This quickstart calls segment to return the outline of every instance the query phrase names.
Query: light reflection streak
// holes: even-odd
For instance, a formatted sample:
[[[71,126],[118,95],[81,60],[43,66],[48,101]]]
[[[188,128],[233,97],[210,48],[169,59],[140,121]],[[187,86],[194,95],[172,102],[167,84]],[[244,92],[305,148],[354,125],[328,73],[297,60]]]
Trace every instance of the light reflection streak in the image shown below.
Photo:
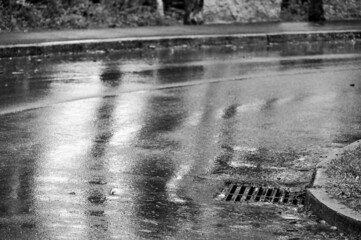
[[[119,96],[114,114],[116,120],[114,124],[118,128],[114,129],[114,134],[112,138],[109,143],[110,145],[117,146],[129,145],[133,136],[143,127],[141,122],[143,110],[146,104],[146,100],[145,93],[137,93],[135,94],[124,94]]]
[[[117,98],[113,115],[113,135],[109,142],[109,147],[113,149],[106,152],[104,157],[107,161],[110,176],[112,176],[109,185],[112,187],[111,194],[108,199],[110,200],[108,208],[115,210],[108,213],[110,223],[109,230],[114,238],[119,235],[119,232],[126,232],[129,237],[134,238],[137,234],[136,229],[134,229],[134,223],[131,217],[123,217],[119,221],[119,211],[129,214],[133,214],[133,206],[128,205],[134,201],[134,194],[136,194],[133,188],[129,186],[129,181],[132,176],[128,174],[131,171],[135,158],[130,150],[132,143],[134,137],[142,127],[144,118],[142,116],[147,103],[147,97],[145,93],[137,93],[135,94],[122,94]]]
[[[83,62],[72,62],[53,65],[50,66],[49,73],[50,73],[48,77],[50,82],[49,92],[47,97],[53,101],[58,101],[63,100],[74,97],[80,98],[82,96],[87,96],[90,94],[99,94],[103,92],[106,88],[98,83],[101,68],[100,63],[96,62],[90,62],[87,61]]]
[[[88,149],[91,144],[91,140],[88,135],[93,132],[92,127],[89,121],[94,117],[94,106],[95,100],[91,101],[78,101],[47,109],[40,117],[40,122],[37,131],[38,137],[44,141],[39,161],[37,165],[36,182],[36,210],[42,221],[43,227],[48,233],[55,232],[58,238],[66,238],[70,236],[82,238],[85,220],[83,215],[70,213],[79,207],[79,197],[69,195],[70,192],[82,193],[81,186],[83,181],[77,173],[80,165],[85,164],[83,154]],[[65,229],[59,232],[58,228]],[[72,222],[75,224],[68,224]]]

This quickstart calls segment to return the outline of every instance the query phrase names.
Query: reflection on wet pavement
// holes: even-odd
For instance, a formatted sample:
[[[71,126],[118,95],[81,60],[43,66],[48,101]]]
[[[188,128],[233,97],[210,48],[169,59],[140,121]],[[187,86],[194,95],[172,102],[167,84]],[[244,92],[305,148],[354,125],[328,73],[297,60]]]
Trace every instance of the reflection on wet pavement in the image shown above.
[[[323,239],[315,230],[318,226],[314,220],[292,208],[284,206],[261,204],[233,205],[214,200],[225,185],[220,173],[228,176],[236,167],[245,179],[260,178],[259,169],[275,170],[300,167],[309,171],[323,153],[361,138],[360,117],[361,76],[359,46],[347,47],[332,55],[314,55],[331,52],[327,47],[322,49],[280,52],[277,48],[273,51],[190,50],[124,54],[59,56],[49,58],[15,59],[8,62],[0,60],[5,70],[0,82],[0,234],[7,239],[71,239],[240,239],[284,239],[288,236],[306,239]],[[287,171],[271,175],[276,180],[292,174]],[[208,82],[217,78],[240,79],[236,81],[223,80]],[[312,55],[310,60],[306,60],[307,54]]]

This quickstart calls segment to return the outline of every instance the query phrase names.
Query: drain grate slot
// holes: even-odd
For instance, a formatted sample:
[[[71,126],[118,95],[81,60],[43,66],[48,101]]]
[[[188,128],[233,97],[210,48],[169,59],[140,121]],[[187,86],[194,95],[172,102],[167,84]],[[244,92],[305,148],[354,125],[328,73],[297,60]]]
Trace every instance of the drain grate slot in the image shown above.
[[[255,187],[250,187],[249,190],[248,194],[246,198],[246,201],[249,201],[252,197],[253,192],[254,194],[255,188]]]
[[[259,201],[261,198],[263,192],[263,188],[261,187],[260,187],[255,198],[255,201]]]
[[[276,189],[276,191],[274,199],[274,203],[278,203],[280,199],[281,195],[281,193],[280,189]]]
[[[275,188],[271,187],[248,185],[243,185],[231,184],[223,191],[229,194],[226,194],[225,200],[231,202],[242,202],[247,201],[247,202],[251,201],[256,202],[265,202],[281,204],[298,205],[304,205],[305,201],[305,191],[296,192],[292,192],[284,189]]]

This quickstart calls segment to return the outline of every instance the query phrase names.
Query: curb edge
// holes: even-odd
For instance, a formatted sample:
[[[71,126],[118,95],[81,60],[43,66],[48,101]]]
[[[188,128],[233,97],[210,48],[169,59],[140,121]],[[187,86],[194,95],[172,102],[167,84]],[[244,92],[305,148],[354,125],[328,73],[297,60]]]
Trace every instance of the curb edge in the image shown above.
[[[214,35],[194,35],[153,37],[127,38],[99,39],[100,40],[89,39],[66,41],[37,43],[31,44],[26,44],[4,45],[0,46],[0,58],[24,56],[42,55],[54,53],[84,53],[89,51],[114,50],[126,50],[163,48],[186,45],[192,47],[234,45],[238,46],[253,45],[262,45],[267,46],[271,44],[284,43],[326,41],[349,41],[361,39],[361,30],[344,30],[342,31],[326,31],[304,32],[274,33],[265,34],[261,33],[257,34],[236,34]]]
[[[355,211],[340,203],[336,199],[332,199],[325,190],[325,186],[327,182],[328,178],[325,172],[329,163],[335,158],[336,158],[345,151],[353,149],[361,145],[361,139],[343,148],[338,150],[332,151],[329,155],[325,160],[318,164],[314,183],[312,188],[306,190],[306,207],[317,215],[321,218],[325,220],[329,223],[346,232],[354,234],[361,236],[361,213]]]

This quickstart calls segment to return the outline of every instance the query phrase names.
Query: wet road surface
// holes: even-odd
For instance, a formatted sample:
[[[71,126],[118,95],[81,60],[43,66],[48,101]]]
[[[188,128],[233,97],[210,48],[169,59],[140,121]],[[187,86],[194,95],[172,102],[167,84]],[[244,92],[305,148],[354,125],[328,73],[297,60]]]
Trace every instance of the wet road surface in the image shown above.
[[[345,239],[344,235],[294,206],[256,203],[230,203],[217,199],[227,182],[260,182],[279,186],[304,188],[311,180],[314,167],[331,149],[341,147],[361,138],[361,47],[356,43],[349,44],[272,46],[267,49],[238,49],[232,46],[219,49],[171,49],[159,51],[103,53],[85,55],[0,59],[0,235],[4,239],[330,239]]]

